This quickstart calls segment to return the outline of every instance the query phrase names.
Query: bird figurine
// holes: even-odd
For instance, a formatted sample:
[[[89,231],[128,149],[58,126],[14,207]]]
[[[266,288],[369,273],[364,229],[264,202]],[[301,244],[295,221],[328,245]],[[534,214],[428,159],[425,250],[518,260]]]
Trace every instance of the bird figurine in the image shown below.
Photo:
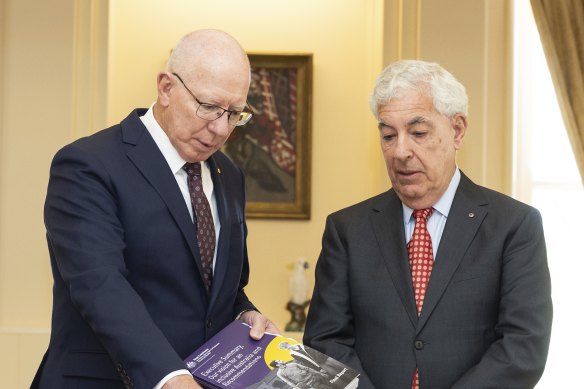
[[[286,308],[292,315],[290,322],[286,324],[285,331],[303,331],[306,319],[305,309],[309,304],[311,300],[307,299],[308,293],[308,281],[306,277],[305,271],[309,266],[307,261],[303,258],[300,258],[288,267],[292,267],[292,274],[289,280],[289,289],[290,299],[287,304]]]

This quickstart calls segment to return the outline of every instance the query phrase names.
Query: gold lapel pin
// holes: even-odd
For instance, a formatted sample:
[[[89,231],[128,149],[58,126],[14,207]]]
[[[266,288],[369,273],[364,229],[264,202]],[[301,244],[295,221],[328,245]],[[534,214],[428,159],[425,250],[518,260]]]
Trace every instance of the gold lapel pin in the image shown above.
[[[221,170],[222,169],[218,168],[217,169],[218,174],[221,174]]]

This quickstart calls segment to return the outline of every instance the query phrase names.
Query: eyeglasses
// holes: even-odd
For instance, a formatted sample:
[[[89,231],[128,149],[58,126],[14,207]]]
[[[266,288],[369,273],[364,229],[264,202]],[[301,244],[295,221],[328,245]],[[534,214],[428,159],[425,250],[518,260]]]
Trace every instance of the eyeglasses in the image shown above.
[[[180,76],[176,73],[172,73],[181,83],[184,87],[199,105],[196,111],[196,115],[200,118],[210,121],[216,120],[222,117],[226,111],[228,114],[228,123],[232,126],[241,126],[246,124],[250,120],[254,113],[252,108],[247,103],[243,111],[229,110],[213,104],[201,102],[191,91],[186,85]]]

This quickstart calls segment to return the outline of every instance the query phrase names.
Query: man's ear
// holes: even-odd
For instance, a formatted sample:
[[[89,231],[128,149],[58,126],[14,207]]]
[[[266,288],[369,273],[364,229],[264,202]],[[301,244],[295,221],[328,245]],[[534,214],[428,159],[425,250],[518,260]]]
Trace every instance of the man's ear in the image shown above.
[[[454,145],[456,150],[459,150],[462,144],[462,141],[466,133],[467,127],[467,120],[466,116],[462,113],[456,113],[451,119],[452,127],[454,131]]]
[[[171,73],[165,72],[160,72],[157,77],[157,81],[158,103],[164,106],[168,106],[170,103],[170,99],[172,92],[173,88],[175,84],[173,81]]]

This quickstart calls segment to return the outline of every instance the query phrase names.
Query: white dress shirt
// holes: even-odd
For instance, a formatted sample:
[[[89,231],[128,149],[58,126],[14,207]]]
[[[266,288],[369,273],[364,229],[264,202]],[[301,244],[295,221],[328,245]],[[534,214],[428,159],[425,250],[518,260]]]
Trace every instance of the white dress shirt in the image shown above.
[[[187,173],[182,168],[186,162],[178,153],[163,130],[155,119],[153,113],[152,105],[145,115],[140,118],[144,124],[160,150],[168,164],[177,182],[189,211],[192,220],[194,220],[191,200],[187,182]],[[201,170],[203,189],[211,208],[215,229],[215,235],[219,240],[220,226],[220,222],[218,213],[217,204],[214,193],[214,186],[211,175],[209,164],[206,160],[201,163]],[[215,266],[217,251],[217,243],[213,259],[213,269]]]

